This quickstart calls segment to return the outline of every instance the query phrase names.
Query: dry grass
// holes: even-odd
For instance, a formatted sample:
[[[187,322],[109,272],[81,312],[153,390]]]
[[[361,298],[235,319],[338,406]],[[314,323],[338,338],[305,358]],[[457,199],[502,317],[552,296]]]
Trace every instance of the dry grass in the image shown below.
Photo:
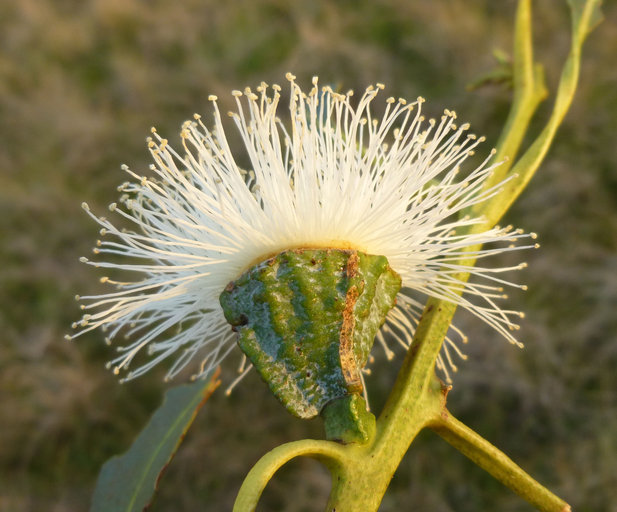
[[[514,2],[468,1],[406,2],[402,0],[319,2],[185,0],[180,2],[129,0],[24,0],[0,3],[0,385],[0,512],[85,511],[97,472],[103,461],[126,448],[159,400],[164,387],[159,372],[122,387],[102,367],[110,355],[98,332],[70,345],[61,339],[78,313],[73,294],[97,291],[96,276],[76,260],[90,249],[97,230],[79,208],[84,199],[98,212],[115,199],[115,187],[122,179],[119,163],[143,170],[148,162],[143,140],[153,123],[173,141],[181,123],[195,111],[207,113],[210,92],[229,99],[228,90],[265,81],[282,82],[285,70],[293,70],[304,84],[316,73],[322,80],[358,90],[377,81],[386,83],[391,94],[405,97],[426,96],[434,113],[447,105],[494,142],[507,111],[508,92],[495,88],[467,94],[463,86],[490,66],[493,46],[509,47]],[[528,349],[519,352],[467,317],[459,319],[472,339],[470,363],[464,364],[451,397],[451,408],[464,420],[501,447],[530,472],[571,501],[577,511],[617,511],[614,490],[617,486],[617,156],[614,139],[617,132],[617,9],[613,3],[606,8],[609,19],[593,35],[586,49],[580,91],[546,164],[508,218],[514,224],[539,233],[543,248],[529,255],[530,268],[524,274],[531,291],[511,297],[512,305],[528,312],[521,335]],[[264,452],[282,441],[320,435],[320,422],[301,422],[286,415],[254,374],[227,400],[219,393],[207,406],[165,478],[153,511],[228,510],[245,471]],[[530,511],[528,506],[427,432],[407,455],[381,510],[481,511]],[[326,471],[310,461],[294,463],[273,482],[264,499],[264,510],[319,511],[330,488]],[[537,41],[552,84],[567,47],[567,12],[560,1],[537,2]],[[378,364],[370,383],[375,405],[382,402],[397,366]]]

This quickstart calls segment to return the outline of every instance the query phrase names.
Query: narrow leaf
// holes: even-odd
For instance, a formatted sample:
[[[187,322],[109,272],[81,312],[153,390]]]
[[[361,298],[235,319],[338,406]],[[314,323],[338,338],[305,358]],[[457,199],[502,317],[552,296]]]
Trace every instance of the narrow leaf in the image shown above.
[[[166,392],[162,405],[153,415],[127,452],[122,455],[113,457],[104,464],[99,475],[92,501],[91,512],[135,512],[145,510],[149,505],[157,488],[159,478],[173,457],[199,410],[220,383],[217,370],[209,379],[200,380],[194,383],[173,388]]]

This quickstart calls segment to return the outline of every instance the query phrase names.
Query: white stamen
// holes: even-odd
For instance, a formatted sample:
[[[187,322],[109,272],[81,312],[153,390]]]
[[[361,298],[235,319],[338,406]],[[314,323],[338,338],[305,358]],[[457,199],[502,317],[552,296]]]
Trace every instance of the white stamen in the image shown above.
[[[315,76],[310,94],[304,94],[289,72],[290,102],[286,117],[282,115],[280,86],[261,83],[256,90],[232,91],[237,106],[228,122],[238,130],[250,167],[242,170],[227,141],[227,130],[214,95],[208,96],[215,118],[209,129],[198,114],[182,125],[180,154],[154,128],[147,141],[154,163],[147,178],[122,167],[131,179],[120,186],[121,200],[108,206],[128,228],[118,228],[111,221],[94,215],[86,203],[81,206],[100,226],[101,239],[94,250],[100,259],[112,254],[111,261],[79,260],[92,265],[140,274],[141,280],[114,281],[101,278],[116,289],[104,295],[81,297],[90,314],[75,325],[83,327],[75,336],[100,327],[109,329],[109,344],[120,334],[136,339],[130,346],[119,346],[119,356],[111,363],[115,373],[125,370],[143,348],[152,358],[129,373],[124,380],[137,377],[167,358],[175,358],[167,377],[172,378],[194,359],[201,360],[197,376],[210,372],[234,347],[234,339],[217,299],[225,286],[258,260],[291,248],[313,247],[354,249],[387,257],[392,268],[402,276],[403,288],[377,339],[389,360],[394,356],[384,333],[402,347],[409,348],[423,306],[411,293],[452,301],[487,323],[512,343],[518,344],[510,331],[519,327],[510,319],[522,317],[519,312],[503,310],[495,302],[503,297],[503,286],[527,288],[497,277],[502,272],[526,267],[526,263],[500,268],[462,266],[459,262],[464,255],[482,259],[504,252],[538,245],[511,246],[527,235],[510,227],[463,235],[483,219],[460,217],[459,213],[498,194],[503,182],[486,189],[484,185],[497,165],[492,162],[493,150],[476,169],[461,173],[459,168],[485,138],[467,134],[469,124],[455,125],[456,114],[446,109],[440,119],[425,122],[422,112],[423,97],[410,104],[404,99],[388,98],[379,117],[371,108],[384,84],[369,87],[351,106],[352,91],[340,95],[327,86],[319,88]],[[466,358],[456,345],[467,340],[454,326],[436,363],[448,381],[455,368],[453,357]],[[243,361],[229,392],[250,369]],[[474,276],[470,282],[461,282],[457,276],[470,271]]]

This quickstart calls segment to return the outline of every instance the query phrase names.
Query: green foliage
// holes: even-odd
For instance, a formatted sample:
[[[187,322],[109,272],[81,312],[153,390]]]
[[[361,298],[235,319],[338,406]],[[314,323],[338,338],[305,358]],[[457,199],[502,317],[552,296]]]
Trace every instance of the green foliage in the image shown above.
[[[199,380],[192,384],[172,388],[166,394],[162,406],[157,410],[125,454],[114,457],[106,462],[101,470],[93,496],[91,512],[106,512],[112,510],[118,512],[133,512],[145,510],[150,504],[162,473],[172,459],[201,406],[205,403],[219,383],[216,373],[205,379]]]

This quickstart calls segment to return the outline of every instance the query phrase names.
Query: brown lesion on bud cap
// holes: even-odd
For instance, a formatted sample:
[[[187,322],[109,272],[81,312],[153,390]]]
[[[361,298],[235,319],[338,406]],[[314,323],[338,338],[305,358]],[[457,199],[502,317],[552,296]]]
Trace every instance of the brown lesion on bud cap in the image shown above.
[[[340,334],[339,356],[344,380],[347,388],[350,393],[361,393],[363,388],[353,346],[353,339],[355,324],[354,310],[359,294],[357,286],[351,285],[347,292],[345,302],[345,307],[342,314],[343,318]],[[357,275],[359,259],[357,251],[351,251],[347,263],[346,270],[347,278],[351,279]]]

